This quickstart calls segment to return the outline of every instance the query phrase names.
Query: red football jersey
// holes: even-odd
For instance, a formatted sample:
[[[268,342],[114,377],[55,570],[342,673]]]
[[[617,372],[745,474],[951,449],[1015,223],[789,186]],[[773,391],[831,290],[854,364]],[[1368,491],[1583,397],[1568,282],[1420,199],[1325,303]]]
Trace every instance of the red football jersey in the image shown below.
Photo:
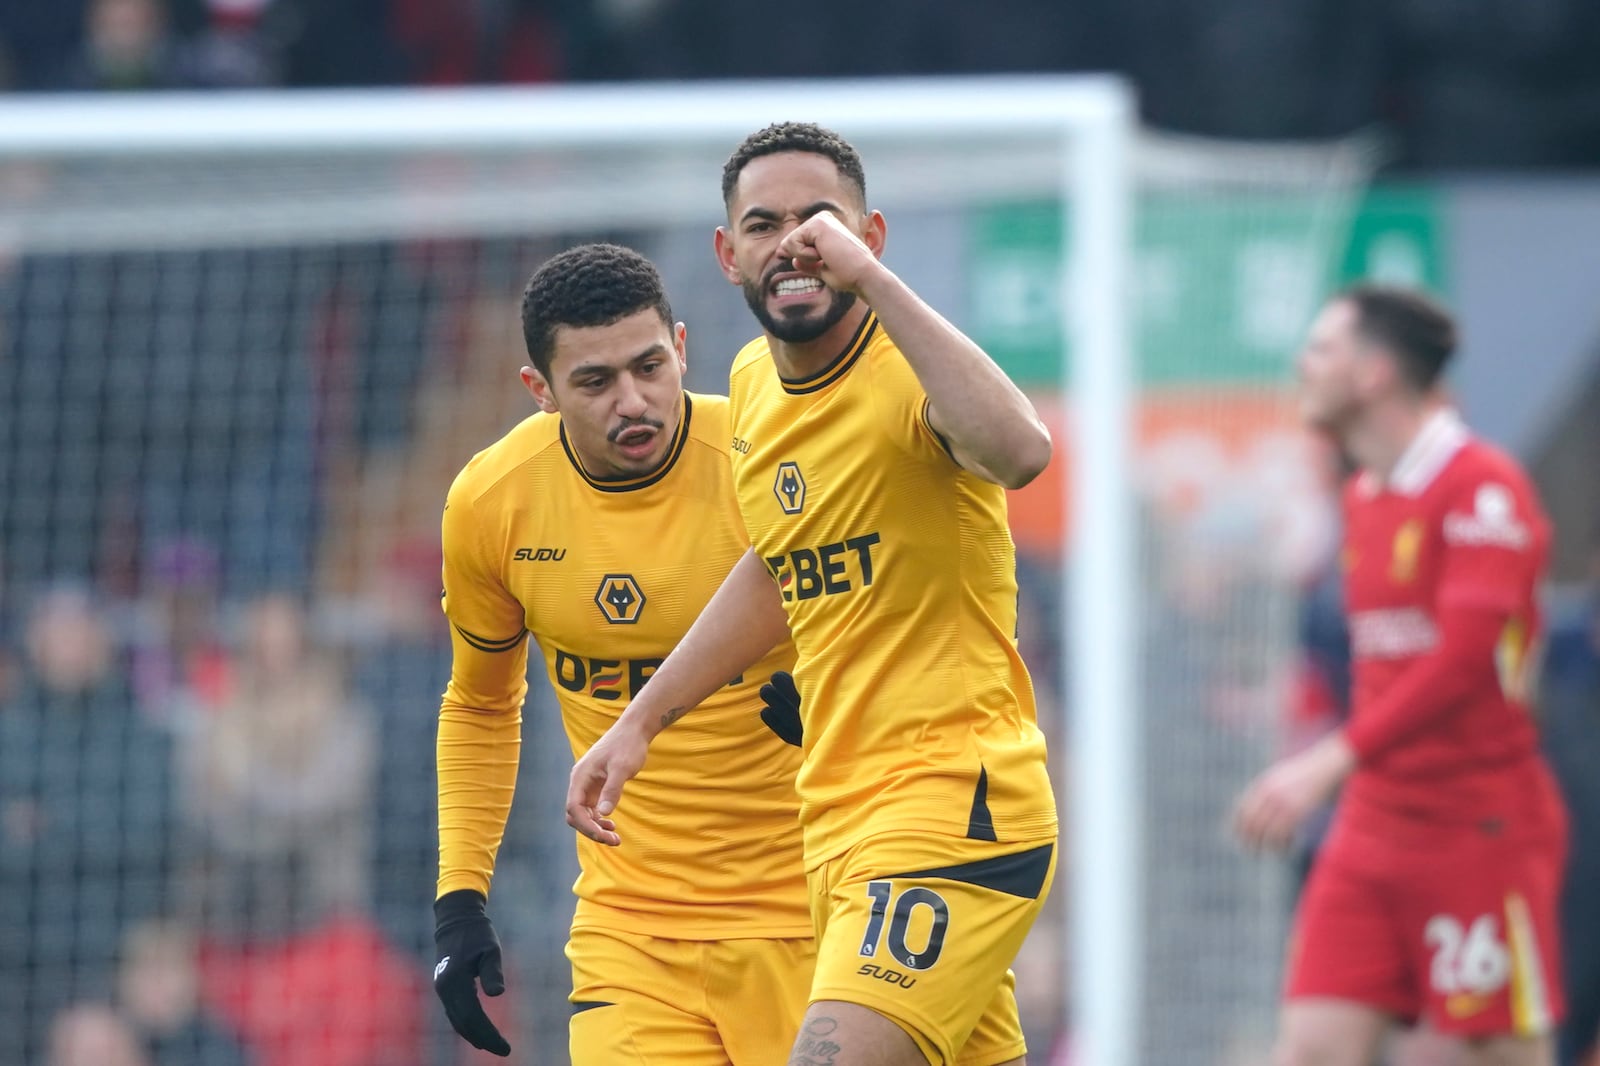
[[[1473,823],[1494,833],[1519,829],[1547,831],[1561,819],[1558,795],[1541,756],[1531,702],[1540,665],[1541,627],[1538,594],[1549,552],[1549,524],[1528,477],[1513,459],[1470,434],[1452,411],[1441,411],[1426,423],[1385,484],[1369,473],[1354,478],[1345,493],[1345,567],[1347,608],[1354,664],[1352,717],[1346,734],[1360,761],[1344,792],[1345,816],[1426,824]]]

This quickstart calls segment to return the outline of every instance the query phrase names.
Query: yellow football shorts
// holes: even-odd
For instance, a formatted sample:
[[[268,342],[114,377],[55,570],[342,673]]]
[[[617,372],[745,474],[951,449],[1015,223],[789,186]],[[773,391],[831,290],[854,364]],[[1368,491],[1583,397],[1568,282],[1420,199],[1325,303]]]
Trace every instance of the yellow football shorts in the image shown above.
[[[905,1030],[935,1066],[990,1066],[1023,1056],[1026,1051],[1009,967],[1044,903],[1056,868],[1055,839],[1018,844],[897,832],[870,838],[808,874],[814,925],[818,934],[816,972],[809,999],[851,1002],[884,1014]]]
[[[816,949],[812,939],[741,939],[702,941],[666,939],[590,927],[573,930],[566,949],[574,973],[569,1043],[572,1066],[782,1066],[786,1061],[808,1000]]]

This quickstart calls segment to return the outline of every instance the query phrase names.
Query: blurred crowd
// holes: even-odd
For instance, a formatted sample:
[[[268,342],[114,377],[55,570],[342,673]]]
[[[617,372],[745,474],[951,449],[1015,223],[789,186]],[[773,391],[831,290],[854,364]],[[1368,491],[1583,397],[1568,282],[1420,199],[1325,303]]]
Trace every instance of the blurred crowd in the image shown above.
[[[0,689],[0,941],[0,993],[8,1021],[0,1059],[7,1066],[403,1066],[463,1061],[427,986],[435,862],[432,701],[448,672],[449,639],[436,623],[436,580],[400,574],[388,621],[363,648],[331,640],[308,600],[291,591],[268,591],[229,604],[220,599],[212,553],[191,542],[175,546],[148,597],[120,604],[81,584],[58,582],[39,587],[28,603],[18,647],[7,649]],[[562,926],[547,917],[570,906],[571,846],[567,834],[550,830],[539,785],[568,755],[549,735],[553,713],[540,691],[529,705],[530,772],[499,905],[507,920],[513,995],[498,1013],[523,1040],[564,1047]]]
[[[1568,167],[1600,164],[1600,8],[1586,0],[1220,0],[1023,0],[982,6],[951,0],[823,0],[795,7],[722,0],[10,0],[0,7],[0,84],[22,91],[419,85],[695,78],[854,76],[1007,72],[1117,71],[1137,83],[1146,119],[1159,127],[1232,138],[1317,138],[1377,127],[1393,133],[1397,160],[1413,167]]]
[[[427,714],[381,713],[394,698],[387,660],[406,652],[424,656],[435,671],[444,670],[448,645],[418,648],[396,643],[366,656],[336,655],[318,638],[303,600],[288,592],[262,593],[225,614],[206,549],[183,544],[183,571],[141,603],[113,603],[86,586],[55,582],[32,595],[16,655],[9,658],[0,692],[0,925],[0,999],[7,1003],[8,1040],[0,1043],[0,1062],[22,1066],[419,1063],[424,1061],[426,914],[432,879],[431,731]]]

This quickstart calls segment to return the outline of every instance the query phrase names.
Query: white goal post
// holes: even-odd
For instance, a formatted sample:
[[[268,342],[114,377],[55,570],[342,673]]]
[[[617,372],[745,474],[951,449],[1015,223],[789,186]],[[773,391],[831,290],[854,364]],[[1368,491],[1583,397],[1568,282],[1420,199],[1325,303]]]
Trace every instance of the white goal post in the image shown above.
[[[1131,484],[1134,393],[1131,312],[1136,110],[1132,92],[1121,80],[1098,76],[453,90],[430,92],[237,93],[0,99],[0,179],[0,247],[52,250],[228,240],[272,244],[286,226],[331,237],[455,226],[470,232],[656,221],[664,215],[713,221],[721,208],[707,159],[718,160],[743,136],[774,121],[805,118],[839,130],[861,144],[874,199],[913,205],[949,197],[952,184],[1002,193],[1041,195],[1073,205],[1060,245],[1071,250],[1059,293],[1060,337],[1070,338],[1076,368],[1059,383],[1071,404],[1074,543],[1062,590],[1071,613],[1061,654],[1071,667],[1070,712],[1052,743],[1071,753],[1071,813],[1062,887],[1071,893],[1070,1016],[1077,1061],[1085,1066],[1137,1066],[1141,992],[1141,830],[1136,633],[1137,533]],[[592,172],[566,177],[552,167],[536,189],[524,169],[478,176],[475,199],[434,206],[423,189],[393,190],[363,171],[364,160],[389,153],[616,150],[620,168],[631,150],[659,150],[667,164],[632,195],[619,195],[623,174],[597,184]],[[234,168],[220,190],[194,189],[195,224],[178,231],[162,210],[140,214],[152,160],[181,174],[188,160]],[[1034,150],[938,160],[936,152],[879,162],[874,147],[899,141],[935,144],[942,138],[1029,144]],[[66,188],[38,199],[23,176],[27,166],[95,167],[87,193]],[[272,196],[277,177],[313,158],[332,175],[333,193],[312,181],[280,204]],[[949,170],[930,176],[929,159]],[[673,165],[673,151],[695,148]]]

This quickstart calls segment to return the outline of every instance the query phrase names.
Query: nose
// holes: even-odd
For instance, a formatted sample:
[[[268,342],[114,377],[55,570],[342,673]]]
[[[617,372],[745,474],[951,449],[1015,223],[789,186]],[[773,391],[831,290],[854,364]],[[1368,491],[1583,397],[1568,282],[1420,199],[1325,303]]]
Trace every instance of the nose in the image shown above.
[[[619,375],[615,403],[615,410],[619,416],[628,419],[639,419],[648,411],[648,404],[642,391],[631,374]]]

